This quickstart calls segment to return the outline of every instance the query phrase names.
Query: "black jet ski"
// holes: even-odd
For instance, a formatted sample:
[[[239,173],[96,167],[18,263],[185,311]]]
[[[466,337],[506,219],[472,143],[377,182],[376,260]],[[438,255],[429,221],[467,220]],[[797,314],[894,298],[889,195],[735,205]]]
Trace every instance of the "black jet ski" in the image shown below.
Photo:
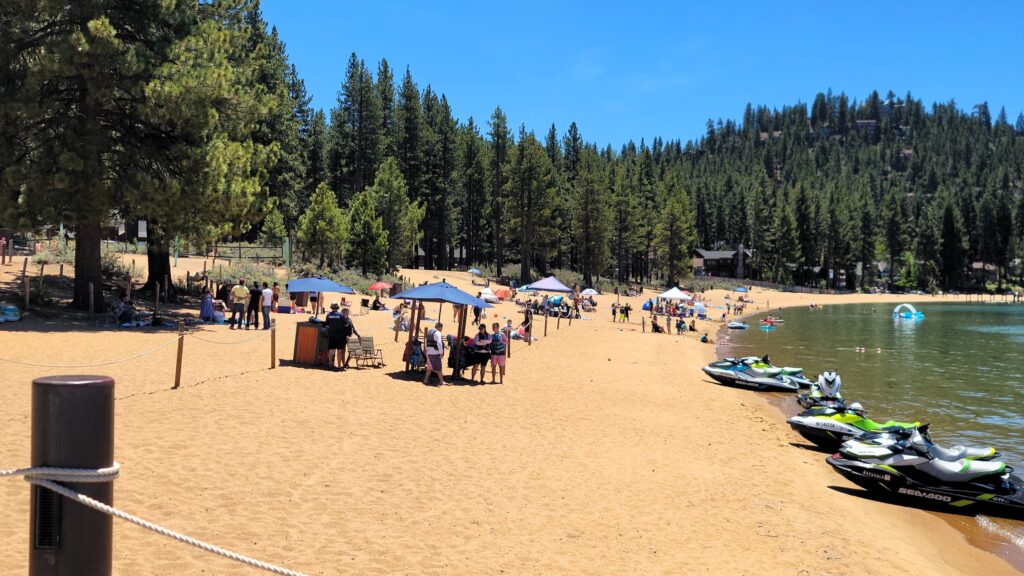
[[[904,440],[888,447],[876,446],[857,441],[843,443],[839,452],[827,458],[827,462],[839,473],[859,486],[884,497],[913,505],[962,514],[983,514],[1007,518],[1024,519],[1024,482],[1004,462],[964,458],[949,460],[960,447],[946,450],[929,443],[916,443],[910,440]]]

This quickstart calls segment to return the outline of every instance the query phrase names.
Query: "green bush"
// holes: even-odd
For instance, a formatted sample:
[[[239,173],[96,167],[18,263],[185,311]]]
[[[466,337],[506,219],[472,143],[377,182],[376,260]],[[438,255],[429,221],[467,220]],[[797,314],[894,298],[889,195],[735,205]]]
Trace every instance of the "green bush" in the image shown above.
[[[69,242],[66,244],[59,242],[48,242],[44,245],[44,249],[31,257],[32,264],[74,264],[74,242]]]

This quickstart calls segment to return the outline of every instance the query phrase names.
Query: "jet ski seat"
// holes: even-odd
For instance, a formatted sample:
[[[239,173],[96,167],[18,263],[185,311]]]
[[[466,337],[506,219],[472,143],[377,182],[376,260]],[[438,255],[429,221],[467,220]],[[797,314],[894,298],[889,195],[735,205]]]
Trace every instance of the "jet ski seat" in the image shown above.
[[[952,462],[934,459],[925,464],[918,467],[940,480],[953,483],[968,482],[986,476],[1003,473],[1006,468],[1006,464],[1002,462],[969,460],[963,459]]]
[[[955,461],[961,459],[968,459],[972,460],[993,457],[997,451],[993,448],[970,448],[958,445],[950,448],[945,448],[932,444],[928,449],[928,453],[931,457],[942,460],[951,461]]]

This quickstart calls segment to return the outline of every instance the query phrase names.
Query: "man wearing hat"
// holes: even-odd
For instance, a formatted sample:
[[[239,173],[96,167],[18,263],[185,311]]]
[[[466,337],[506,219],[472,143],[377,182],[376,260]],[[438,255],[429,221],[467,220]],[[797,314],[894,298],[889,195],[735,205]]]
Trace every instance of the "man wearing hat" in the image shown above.
[[[346,347],[348,338],[353,335],[360,336],[349,316],[349,308],[339,311],[339,303],[331,303],[331,311],[326,316],[325,321],[328,333],[328,368],[339,368],[343,370],[348,367],[348,362],[345,356]]]

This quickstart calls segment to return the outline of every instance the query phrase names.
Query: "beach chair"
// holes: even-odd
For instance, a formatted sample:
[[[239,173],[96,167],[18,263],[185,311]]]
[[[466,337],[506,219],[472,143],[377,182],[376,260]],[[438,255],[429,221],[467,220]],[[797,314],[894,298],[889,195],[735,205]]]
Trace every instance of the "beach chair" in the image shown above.
[[[373,336],[360,337],[363,358],[365,362],[370,362],[374,367],[385,366],[382,349],[375,347]]]
[[[349,336],[346,344],[347,354],[346,364],[354,359],[357,367],[362,360],[363,354],[362,346],[359,337],[355,336]]]

